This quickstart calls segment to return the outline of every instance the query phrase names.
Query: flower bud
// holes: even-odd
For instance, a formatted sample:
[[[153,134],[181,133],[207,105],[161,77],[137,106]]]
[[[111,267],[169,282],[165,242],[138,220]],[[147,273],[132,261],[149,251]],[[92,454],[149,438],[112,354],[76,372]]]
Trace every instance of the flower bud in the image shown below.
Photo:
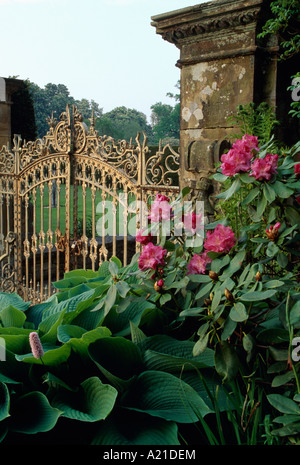
[[[155,291],[160,292],[164,283],[163,279],[159,279],[161,280],[156,281],[154,285],[154,287]]]
[[[272,225],[268,228],[270,229],[266,229],[266,234],[269,240],[273,241],[274,242],[277,238],[279,234],[278,230],[280,229],[281,225],[278,221],[274,226]]]
[[[209,271],[209,276],[212,280],[217,281],[219,276],[216,272],[212,271]]]
[[[261,281],[262,280],[262,276],[260,272],[258,271],[255,276],[255,280],[257,281]]]
[[[38,333],[34,332],[31,332],[29,335],[29,341],[32,353],[34,358],[39,359],[44,355],[44,352]]]
[[[234,300],[233,294],[226,288],[225,289],[225,296],[228,301],[233,302]]]
[[[211,305],[212,301],[211,299],[205,299],[204,302],[205,306],[208,307]]]

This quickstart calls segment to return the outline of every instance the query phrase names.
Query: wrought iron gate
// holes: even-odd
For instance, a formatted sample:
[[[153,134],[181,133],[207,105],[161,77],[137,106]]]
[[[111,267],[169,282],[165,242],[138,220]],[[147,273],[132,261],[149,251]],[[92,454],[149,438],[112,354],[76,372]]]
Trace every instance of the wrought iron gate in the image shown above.
[[[33,142],[22,142],[19,136],[15,136],[12,150],[5,146],[0,151],[0,291],[5,292],[18,292],[26,301],[43,302],[55,292],[51,282],[61,279],[64,273],[76,268],[95,269],[112,255],[118,256],[124,265],[139,248],[129,227],[133,221],[137,229],[141,226],[143,213],[140,206],[147,203],[159,192],[173,198],[178,194],[179,156],[169,145],[160,146],[152,153],[147,144],[147,138],[138,134],[134,142],[116,141],[110,137],[97,135],[93,113],[88,129],[76,107],[67,107],[57,122],[53,115],[48,119],[49,131],[44,137]]]

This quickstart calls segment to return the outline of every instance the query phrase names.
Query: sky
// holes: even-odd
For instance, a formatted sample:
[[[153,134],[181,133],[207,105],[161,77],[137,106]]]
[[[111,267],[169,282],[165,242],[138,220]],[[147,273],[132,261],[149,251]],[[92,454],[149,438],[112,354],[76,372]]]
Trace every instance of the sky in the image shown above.
[[[160,14],[203,3],[204,0],[9,0],[0,0],[0,40],[1,46],[0,77],[17,76],[21,79],[28,79],[42,87],[49,83],[66,85],[72,97],[79,100],[83,98],[97,102],[104,113],[122,105],[145,113],[150,123],[151,105],[159,102],[174,105],[175,101],[165,95],[169,92],[177,93],[175,86],[180,77],[180,70],[175,66],[179,56],[179,50],[175,45],[163,40],[151,23],[151,17]]]

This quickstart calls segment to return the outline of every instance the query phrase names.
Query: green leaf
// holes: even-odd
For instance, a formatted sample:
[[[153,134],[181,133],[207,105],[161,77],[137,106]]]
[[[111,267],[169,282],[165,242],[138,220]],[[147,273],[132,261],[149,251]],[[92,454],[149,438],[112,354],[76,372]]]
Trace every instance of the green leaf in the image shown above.
[[[105,337],[100,339],[99,339],[89,345],[89,354],[92,359],[100,369],[103,368],[117,377],[121,379],[127,380],[141,371],[143,364],[141,353],[137,345],[133,343],[133,342],[122,337]]]
[[[289,333],[287,330],[280,328],[277,328],[273,329],[265,329],[258,333],[257,338],[259,341],[270,344],[280,343],[284,342],[289,341]]]
[[[280,387],[280,386],[284,385],[296,377],[293,371],[289,371],[285,373],[277,376],[273,379],[271,386],[274,388]],[[300,416],[299,419],[300,421]]]
[[[300,414],[300,410],[298,404],[292,400],[280,394],[268,394],[267,398],[271,405],[282,413],[289,414]]]
[[[241,205],[247,205],[253,201],[260,193],[260,191],[259,187],[254,187],[256,188],[252,189],[251,190],[244,200],[242,201]]]
[[[64,417],[85,422],[94,422],[105,419],[113,409],[118,393],[114,387],[107,384],[103,384],[98,377],[91,377],[82,382],[78,391],[74,392],[70,392],[69,390],[60,390],[58,394],[53,397],[52,404],[59,409]]]
[[[4,327],[17,327],[21,328],[24,324],[26,319],[26,316],[24,312],[16,308],[11,305],[7,307],[3,308],[0,312],[0,319]]]
[[[201,287],[201,288],[196,295],[196,300],[201,298],[208,294],[211,290],[213,286],[213,282],[211,282],[207,284],[206,285]]]
[[[243,301],[249,302],[265,300],[274,296],[277,292],[277,290],[268,290],[266,291],[260,291],[248,292],[239,297],[240,300]]]
[[[235,351],[233,347],[225,341],[221,341],[216,345],[215,356],[215,365],[217,373],[222,377],[222,382],[225,383],[232,381],[236,376],[238,372],[239,366],[239,360]]]
[[[263,215],[267,206],[267,200],[265,196],[264,195],[260,201],[258,201],[257,210],[257,216],[261,218]]]
[[[143,446],[148,445],[152,446],[159,445],[180,445],[178,438],[178,429],[177,424],[157,417],[152,417],[143,413],[125,410],[125,411],[119,410],[117,414],[112,413],[105,421],[97,426],[97,432],[92,440],[91,445],[116,445],[120,446],[133,445],[139,445]],[[105,452],[102,457],[105,459]],[[130,428],[127,427],[130,423]]]
[[[290,197],[294,193],[293,190],[285,186],[285,184],[279,181],[276,181],[273,185],[273,187],[276,193],[280,198],[285,199]]]
[[[177,377],[169,373],[150,370],[142,373],[137,377],[122,400],[122,406],[128,409],[147,413],[152,416],[158,417],[170,421],[175,421],[178,423],[193,423],[199,420],[199,416],[204,416],[212,412],[202,399],[192,387]]]
[[[112,276],[114,276],[118,275],[119,271],[119,267],[118,266],[114,261],[110,261],[109,264],[108,268],[110,273],[111,273]]]
[[[22,354],[16,355],[16,359],[25,363],[34,364],[44,365],[49,366],[60,366],[63,362],[67,361],[70,355],[71,351],[71,347],[66,344],[62,346],[56,346],[51,344],[45,343],[47,344],[43,344],[44,354],[42,359],[37,359],[33,357],[32,353]]]
[[[116,287],[118,292],[122,298],[125,298],[127,294],[130,290],[131,289],[127,282],[123,281],[120,281],[116,283]]]
[[[272,203],[275,199],[276,197],[276,193],[272,186],[267,183],[265,183],[263,187],[263,192],[266,199],[268,203]]]
[[[198,356],[202,354],[206,349],[208,344],[209,338],[209,333],[207,333],[202,337],[200,337],[198,341],[196,343],[193,349],[193,354],[194,356]]]
[[[284,282],[279,280],[272,280],[268,281],[264,281],[263,283],[264,287],[269,289],[274,288],[280,287],[284,285]]]
[[[51,430],[56,424],[58,419],[62,412],[50,405],[46,396],[42,392],[34,391],[17,398],[12,405],[11,412],[11,421],[10,428],[16,432],[28,434],[34,434]]]
[[[115,303],[117,295],[117,289],[115,285],[113,285],[108,289],[107,294],[105,300],[104,313],[106,316]]]
[[[232,321],[238,322],[242,322],[246,320],[248,317],[247,311],[245,307],[241,302],[236,302],[238,303],[234,303],[234,304],[230,311],[229,315]]]
[[[10,405],[10,398],[9,391],[5,383],[1,382],[0,383],[0,422],[11,415],[9,415]]]
[[[229,189],[225,191],[220,193],[221,194],[216,195],[216,198],[227,200],[231,197],[239,190],[241,186],[241,182],[239,178],[237,178],[232,184],[230,188]]]
[[[275,243],[270,241],[266,250],[266,255],[271,258],[275,256],[280,250],[278,246]]]

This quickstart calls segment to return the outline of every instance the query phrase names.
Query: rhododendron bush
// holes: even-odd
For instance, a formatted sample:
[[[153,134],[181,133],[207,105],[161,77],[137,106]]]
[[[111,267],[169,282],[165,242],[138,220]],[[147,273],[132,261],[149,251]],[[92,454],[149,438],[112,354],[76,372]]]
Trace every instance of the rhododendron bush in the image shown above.
[[[13,444],[25,433],[26,441],[67,443],[168,445],[201,444],[282,444],[299,443],[300,427],[299,403],[300,399],[299,365],[300,315],[300,233],[300,187],[298,154],[300,144],[288,150],[274,150],[273,140],[261,147],[254,135],[245,135],[223,156],[214,176],[220,187],[217,199],[226,215],[209,224],[197,204],[191,204],[189,189],[184,189],[175,202],[159,193],[149,206],[148,221],[137,233],[136,240],[141,249],[124,268],[116,256],[102,264],[98,271],[78,270],[66,273],[64,279],[53,284],[58,292],[43,304],[31,305],[15,295],[0,294],[0,336],[6,347],[6,361],[0,361],[0,437],[4,443]],[[185,210],[185,202],[193,208]]]

